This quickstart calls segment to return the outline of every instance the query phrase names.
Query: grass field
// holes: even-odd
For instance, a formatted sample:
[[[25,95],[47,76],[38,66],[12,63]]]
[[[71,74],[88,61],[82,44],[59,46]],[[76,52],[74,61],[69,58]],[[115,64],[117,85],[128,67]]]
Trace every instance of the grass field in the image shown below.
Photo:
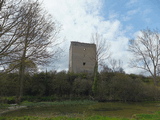
[[[49,118],[45,117],[47,118],[39,117],[33,117],[29,116],[26,116],[22,117],[0,117],[0,120],[130,120],[132,119],[122,118],[109,117],[101,116],[94,116],[82,118],[75,118],[71,117],[73,118],[69,117],[66,117],[62,116]]]
[[[126,118],[112,117],[102,116],[98,116],[82,117],[68,117],[64,116],[54,117],[35,117],[31,116],[15,117],[0,117],[0,120],[160,120],[160,112],[156,112],[155,114],[139,114],[132,117],[134,118]]]
[[[5,113],[1,115],[0,120],[160,120],[160,109],[160,102],[153,102],[133,103],[112,102],[101,103],[92,101],[65,101],[61,102],[42,102],[36,103],[28,102],[24,102],[20,105],[28,107],[21,109]]]

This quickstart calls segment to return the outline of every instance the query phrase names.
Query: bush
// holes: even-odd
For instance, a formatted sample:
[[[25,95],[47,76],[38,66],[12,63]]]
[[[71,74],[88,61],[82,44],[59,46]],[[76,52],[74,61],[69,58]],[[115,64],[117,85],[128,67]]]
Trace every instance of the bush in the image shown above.
[[[101,102],[107,101],[111,99],[108,97],[110,97],[110,93],[108,85],[109,85],[108,82],[104,81],[101,81],[98,85],[98,93],[95,98],[95,99]]]
[[[18,99],[14,96],[9,96],[11,97],[1,97],[1,103],[10,104],[15,104],[16,103],[16,99]]]
[[[23,101],[28,100],[26,101],[36,102],[45,101],[66,100],[70,99],[68,100],[74,99],[72,100],[85,99],[94,99],[100,101],[113,101],[117,100],[122,101],[143,101],[150,100],[148,101],[160,100],[160,90],[159,88],[154,86],[152,82],[150,77],[146,77],[139,75],[133,75],[135,74],[128,75],[124,73],[120,73],[108,72],[102,71],[99,75],[98,73],[97,90],[96,94],[94,97],[96,98],[90,97],[93,95],[92,90],[93,78],[94,80],[93,75],[85,73],[76,74],[74,73],[68,73],[64,71],[60,72],[45,72],[37,73],[30,75],[25,75],[24,92],[24,96],[22,99]],[[19,89],[18,78],[18,74],[14,73],[8,73],[4,77],[0,77],[0,102],[2,103],[6,103],[11,104],[16,102],[16,97],[3,97],[6,96],[17,96],[18,94]]]
[[[53,87],[52,89],[54,94],[58,96],[69,95],[71,91],[71,86],[69,82],[67,80],[68,76],[67,76],[66,72],[62,71],[62,72],[57,73],[54,79],[53,80],[52,88]]]
[[[159,88],[155,87],[156,86],[149,85],[145,83],[140,79],[136,76],[136,77],[132,75],[131,77],[128,75],[121,73],[116,73],[111,79],[111,76],[109,80],[108,75],[108,73],[106,73],[106,76],[103,72],[103,76],[100,77],[102,78],[98,85],[98,93],[96,97],[97,100],[100,101],[126,101],[137,101],[156,100],[160,100],[160,92]]]
[[[86,96],[89,96],[91,94],[92,82],[93,81],[86,79],[82,79],[79,78],[75,79],[75,80],[73,84],[73,90],[74,94],[80,96],[78,95],[84,96],[82,95]]]
[[[134,80],[132,79],[128,76],[124,74],[118,74],[114,77],[113,77],[110,88],[111,90],[111,95],[114,100],[129,101],[138,101],[142,98],[138,98],[142,95],[141,94],[142,89],[141,91],[142,86],[141,82],[138,80]]]

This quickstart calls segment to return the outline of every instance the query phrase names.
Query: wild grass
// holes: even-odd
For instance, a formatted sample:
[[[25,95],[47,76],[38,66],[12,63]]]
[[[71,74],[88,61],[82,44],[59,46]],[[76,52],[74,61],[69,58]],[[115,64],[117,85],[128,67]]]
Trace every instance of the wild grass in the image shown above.
[[[0,117],[0,120],[130,120],[132,119],[124,118],[119,118],[113,117],[99,116],[94,116],[83,118],[75,118],[71,117],[73,118],[69,117],[66,117],[62,116],[49,118],[37,117],[27,116],[23,116],[25,117]]]
[[[48,102],[31,102],[25,101],[20,104],[20,105],[29,107],[40,106],[46,106],[61,105],[81,105],[94,104],[98,102],[96,101],[85,100],[81,101],[73,101],[67,100],[69,101],[62,101]]]
[[[0,120],[160,120],[160,111],[158,112],[157,112],[153,114],[142,114],[134,115],[133,118],[124,118],[114,117],[102,116],[96,115],[98,116],[81,117],[72,117],[66,116],[50,117],[37,117],[31,116],[15,117],[0,117]]]
[[[91,101],[85,100],[83,101],[70,101],[50,102],[39,102],[37,103],[25,101],[20,105],[22,106],[26,106],[28,107],[22,109],[6,113],[1,115],[0,120],[49,120],[53,120],[51,119],[58,120],[156,120],[160,119],[160,112],[156,112],[156,111],[160,111],[160,102],[149,102],[133,103],[113,102],[100,103],[95,101]]]
[[[0,104],[0,109],[2,109],[6,108],[10,106],[9,104]]]
[[[8,104],[1,104],[0,102],[0,113],[7,109],[10,105]]]
[[[140,114],[135,116],[135,119],[138,120],[160,120],[160,111],[157,111],[159,112],[155,112],[154,114]]]

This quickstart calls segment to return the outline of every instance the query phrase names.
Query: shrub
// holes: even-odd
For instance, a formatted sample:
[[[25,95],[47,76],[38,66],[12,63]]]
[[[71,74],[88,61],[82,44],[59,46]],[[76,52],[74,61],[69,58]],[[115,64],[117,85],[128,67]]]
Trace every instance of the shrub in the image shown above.
[[[132,102],[140,101],[144,101],[148,100],[151,101],[156,100],[160,100],[160,90],[159,88],[145,82],[144,81],[143,79],[149,79],[151,78],[147,77],[146,77],[135,75],[129,75],[122,73],[113,73],[101,72],[100,75],[100,79],[98,85],[98,93],[95,98],[96,100],[101,101],[134,101]],[[141,79],[142,77],[144,78],[142,79]]]
[[[73,84],[73,91],[75,95],[83,95],[87,96],[91,94],[92,82],[93,81],[86,79],[82,79],[79,78],[75,79],[75,80]]]
[[[2,103],[9,104],[15,104],[16,102],[16,97],[15,96],[11,96],[9,97],[1,97],[1,99]]]

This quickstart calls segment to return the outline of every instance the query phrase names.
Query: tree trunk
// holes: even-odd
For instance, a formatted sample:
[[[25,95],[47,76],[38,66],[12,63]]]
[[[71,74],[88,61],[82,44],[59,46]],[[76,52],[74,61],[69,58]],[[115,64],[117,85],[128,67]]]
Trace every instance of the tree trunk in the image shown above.
[[[23,92],[24,80],[25,66],[24,60],[22,60],[21,64],[20,62],[19,75],[19,80],[20,84],[19,84],[20,86],[19,90],[19,94],[18,101],[16,102],[20,103],[23,96]]]
[[[155,75],[153,78],[154,86],[158,86],[158,84],[157,77]]]
[[[158,86],[157,75],[156,66],[154,66],[154,73],[153,78],[154,86]]]
[[[98,80],[98,62],[96,62],[94,69],[94,81],[92,87],[92,91],[95,96],[97,92],[97,90],[98,82],[97,84]]]
[[[18,103],[20,103],[23,96],[24,80],[25,70],[25,65],[26,55],[27,43],[27,39],[26,37],[25,44],[25,45],[22,57],[21,58],[20,62],[19,75],[20,88],[19,92]]]

